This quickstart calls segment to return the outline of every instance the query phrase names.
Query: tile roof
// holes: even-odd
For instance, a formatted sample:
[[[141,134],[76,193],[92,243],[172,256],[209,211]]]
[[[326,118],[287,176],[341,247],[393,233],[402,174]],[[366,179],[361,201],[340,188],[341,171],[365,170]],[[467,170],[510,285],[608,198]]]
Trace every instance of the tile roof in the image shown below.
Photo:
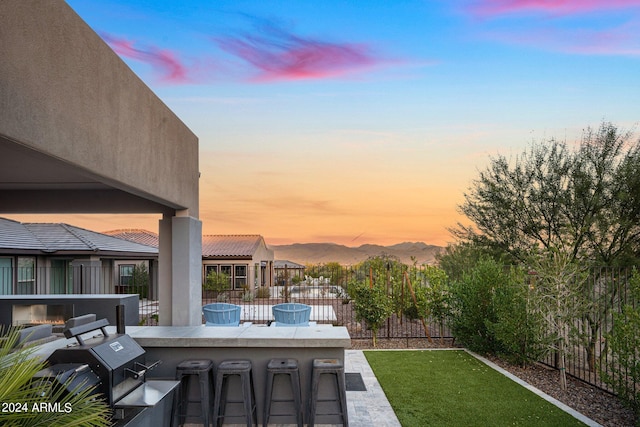
[[[203,257],[252,257],[258,247],[264,243],[262,236],[258,235],[204,235],[202,238],[202,247]]]
[[[62,223],[22,223],[0,217],[0,250],[34,250],[46,253],[65,252],[88,252],[157,254],[158,250],[154,247],[140,244]]]
[[[159,238],[157,233],[142,229],[120,229],[118,230],[112,230],[103,232],[103,234],[141,244],[158,248],[159,244]]]
[[[279,269],[285,269],[285,265],[288,268],[299,269],[306,269],[305,265],[304,265],[294,262],[287,260],[275,260],[274,263],[274,268]]]

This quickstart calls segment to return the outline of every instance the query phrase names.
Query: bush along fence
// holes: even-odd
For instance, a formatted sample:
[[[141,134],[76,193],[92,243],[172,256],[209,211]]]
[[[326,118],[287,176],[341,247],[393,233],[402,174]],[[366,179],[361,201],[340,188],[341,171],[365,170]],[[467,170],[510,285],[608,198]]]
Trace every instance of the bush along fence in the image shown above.
[[[244,306],[245,321],[260,323],[270,320],[269,306],[281,302],[302,302],[314,306],[311,321],[348,327],[352,339],[370,339],[373,346],[376,341],[387,339],[405,340],[419,338],[435,342],[447,339],[479,353],[500,355],[516,363],[540,361],[558,369],[560,385],[565,386],[565,373],[626,398],[638,406],[640,378],[640,276],[631,268],[583,268],[558,254],[540,260],[527,268],[506,267],[490,259],[479,260],[473,267],[453,278],[436,266],[404,265],[391,259],[377,258],[366,261],[356,268],[332,264],[306,267],[304,279],[285,278],[279,286],[259,289],[255,292],[222,290],[204,291],[205,301],[228,300]]]
[[[396,339],[399,345],[410,339],[460,344],[474,351],[501,355],[517,363],[540,361],[558,369],[562,378],[567,374],[619,395],[639,412],[640,405],[640,275],[632,268],[585,268],[556,253],[539,259],[526,268],[506,267],[490,259],[480,259],[467,269],[448,274],[437,266],[406,265],[388,257],[371,258],[355,267],[347,267],[334,263],[306,267],[303,275],[283,273],[276,286],[230,290],[229,277],[207,277],[203,284],[203,304],[218,301],[229,301],[243,306],[243,322],[266,323],[272,320],[271,305],[283,302],[302,302],[313,306],[311,321],[348,327],[351,338],[369,340],[373,346],[380,340]],[[53,268],[0,269],[0,294],[136,293],[140,295],[140,324],[158,325],[158,306],[153,278],[156,276],[142,265],[104,268],[77,267]]]

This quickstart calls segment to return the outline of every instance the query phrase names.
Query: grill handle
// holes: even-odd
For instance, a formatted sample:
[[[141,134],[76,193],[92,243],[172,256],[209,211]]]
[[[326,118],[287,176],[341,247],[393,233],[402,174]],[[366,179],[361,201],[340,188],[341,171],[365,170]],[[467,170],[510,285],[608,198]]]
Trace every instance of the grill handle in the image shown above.
[[[101,319],[96,321],[70,328],[64,330],[64,334],[66,338],[70,338],[75,337],[79,345],[84,345],[84,341],[82,339],[80,335],[99,329],[101,330],[104,337],[108,337],[109,336],[105,328],[109,325],[108,319]]]
[[[136,370],[128,368],[125,368],[125,372],[130,375],[133,379],[138,379],[146,374],[146,372],[154,368],[160,364],[162,362],[159,360],[155,362],[148,366],[141,363],[137,362],[134,363],[134,368],[140,367],[143,369],[139,370]]]

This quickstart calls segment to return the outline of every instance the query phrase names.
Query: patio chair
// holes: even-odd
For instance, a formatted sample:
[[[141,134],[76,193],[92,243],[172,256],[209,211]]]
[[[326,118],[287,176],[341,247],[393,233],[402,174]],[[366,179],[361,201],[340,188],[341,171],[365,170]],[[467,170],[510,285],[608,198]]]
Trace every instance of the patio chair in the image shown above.
[[[309,326],[309,321],[311,309],[311,306],[299,303],[283,303],[272,306],[272,312],[277,326]]]
[[[239,326],[241,306],[227,303],[212,303],[203,306],[202,310],[204,315],[206,326]]]

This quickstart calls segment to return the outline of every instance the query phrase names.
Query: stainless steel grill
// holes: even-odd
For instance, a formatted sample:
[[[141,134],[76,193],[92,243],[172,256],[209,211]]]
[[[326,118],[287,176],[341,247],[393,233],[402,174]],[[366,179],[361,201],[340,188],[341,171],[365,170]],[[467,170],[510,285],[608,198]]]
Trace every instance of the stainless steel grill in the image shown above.
[[[40,380],[54,381],[68,390],[74,390],[69,384],[82,384],[83,388],[95,386],[95,392],[102,394],[114,411],[114,426],[169,426],[171,422],[174,391],[179,383],[172,380],[147,380],[147,373],[161,362],[146,363],[145,358],[145,350],[127,334],[108,334],[105,327],[109,325],[107,319],[103,319],[67,329],[63,332],[67,338],[76,338],[77,343],[54,351],[48,359],[50,366],[37,374]],[[86,340],[81,336],[98,330],[102,333]]]

